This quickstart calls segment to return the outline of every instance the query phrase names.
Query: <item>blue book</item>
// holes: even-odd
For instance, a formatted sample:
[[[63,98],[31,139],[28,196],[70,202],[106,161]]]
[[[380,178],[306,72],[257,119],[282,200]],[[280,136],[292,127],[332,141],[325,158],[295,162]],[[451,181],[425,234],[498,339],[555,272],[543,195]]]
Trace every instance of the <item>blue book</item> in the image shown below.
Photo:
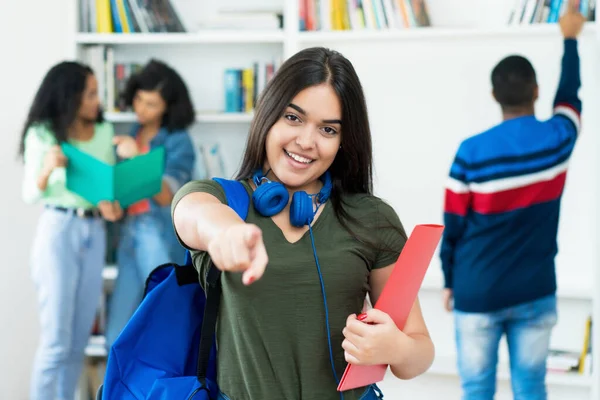
[[[236,69],[226,69],[224,76],[225,98],[225,112],[240,112],[241,110],[240,103],[241,105],[241,95],[240,90],[241,80],[240,71]]]

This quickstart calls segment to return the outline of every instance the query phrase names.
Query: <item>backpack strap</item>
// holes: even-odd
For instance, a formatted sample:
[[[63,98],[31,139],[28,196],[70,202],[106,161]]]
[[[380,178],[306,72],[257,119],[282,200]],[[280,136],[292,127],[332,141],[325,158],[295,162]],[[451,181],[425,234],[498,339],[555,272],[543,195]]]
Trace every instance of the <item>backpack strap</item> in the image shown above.
[[[207,296],[204,312],[199,349],[197,371],[197,378],[204,385],[209,363],[211,349],[213,344],[220,301],[221,293],[221,271],[215,267],[211,260],[207,276],[205,289]],[[216,181],[223,187],[227,200],[228,205],[244,220],[246,219],[250,203],[248,194],[242,183],[238,181],[219,178],[212,178]],[[186,257],[186,265],[189,256],[191,266],[191,257],[188,250]]]

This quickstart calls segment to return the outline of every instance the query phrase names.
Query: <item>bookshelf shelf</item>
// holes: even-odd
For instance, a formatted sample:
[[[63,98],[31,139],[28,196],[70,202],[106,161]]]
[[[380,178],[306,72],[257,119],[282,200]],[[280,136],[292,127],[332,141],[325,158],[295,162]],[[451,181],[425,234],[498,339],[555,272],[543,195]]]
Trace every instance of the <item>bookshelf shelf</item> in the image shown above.
[[[563,373],[555,372],[548,372],[547,374],[546,381],[548,385],[591,388],[593,381],[592,377],[570,372]],[[450,355],[437,355],[431,367],[426,374],[448,376],[458,376],[455,357]],[[507,363],[499,363],[497,371],[497,379],[505,381],[510,379],[510,372]]]
[[[140,33],[120,34],[82,33],[78,33],[75,38],[76,43],[81,45],[90,44],[134,45],[145,44],[159,45],[182,44],[199,44],[204,43],[208,44],[245,43],[283,43],[285,37],[282,31],[235,31],[213,30],[193,33],[160,33],[148,34]]]
[[[304,31],[298,33],[298,42],[305,43],[373,41],[377,40],[388,41],[414,39],[449,38],[470,37],[477,38],[499,36],[524,36],[528,35],[541,36],[557,36],[561,33],[557,24],[538,24],[505,26],[486,28],[455,28],[433,27],[417,27],[405,29],[387,29],[377,30],[373,29],[337,31]],[[581,34],[591,34],[597,31],[594,22],[587,22]]]
[[[214,112],[197,112],[196,121],[200,123],[248,123],[252,120],[253,113],[236,113]],[[107,112],[105,115],[105,119],[113,123],[130,123],[135,122],[135,114],[131,112]]]

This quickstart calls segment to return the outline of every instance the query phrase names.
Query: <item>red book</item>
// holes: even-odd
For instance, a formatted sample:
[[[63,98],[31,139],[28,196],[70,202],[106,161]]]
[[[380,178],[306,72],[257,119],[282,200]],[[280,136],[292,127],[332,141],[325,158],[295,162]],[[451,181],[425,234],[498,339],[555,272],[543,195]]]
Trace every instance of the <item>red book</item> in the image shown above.
[[[441,238],[444,227],[440,225],[417,225],[409,237],[379,298],[374,307],[388,314],[393,320],[399,329],[403,329],[409,314],[416,299],[423,280],[429,265]],[[338,392],[365,386],[382,381],[389,365],[372,365],[368,366],[348,364],[338,387]]]

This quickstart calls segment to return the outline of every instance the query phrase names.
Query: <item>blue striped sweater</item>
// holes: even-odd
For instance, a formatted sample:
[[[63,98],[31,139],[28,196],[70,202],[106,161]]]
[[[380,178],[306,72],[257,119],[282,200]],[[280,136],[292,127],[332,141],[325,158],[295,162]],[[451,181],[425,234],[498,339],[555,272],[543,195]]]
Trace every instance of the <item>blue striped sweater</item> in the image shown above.
[[[578,96],[580,85],[579,59],[576,39],[565,39],[560,81],[554,100],[552,118],[542,122],[533,115],[509,119],[484,132],[464,140],[459,147],[451,167],[445,194],[444,214],[445,228],[440,253],[446,288],[453,288],[455,309],[465,312],[489,312],[531,301],[556,292],[555,259],[557,252],[557,233],[561,197],[564,189],[568,163],[577,139],[580,126],[581,102]]]

